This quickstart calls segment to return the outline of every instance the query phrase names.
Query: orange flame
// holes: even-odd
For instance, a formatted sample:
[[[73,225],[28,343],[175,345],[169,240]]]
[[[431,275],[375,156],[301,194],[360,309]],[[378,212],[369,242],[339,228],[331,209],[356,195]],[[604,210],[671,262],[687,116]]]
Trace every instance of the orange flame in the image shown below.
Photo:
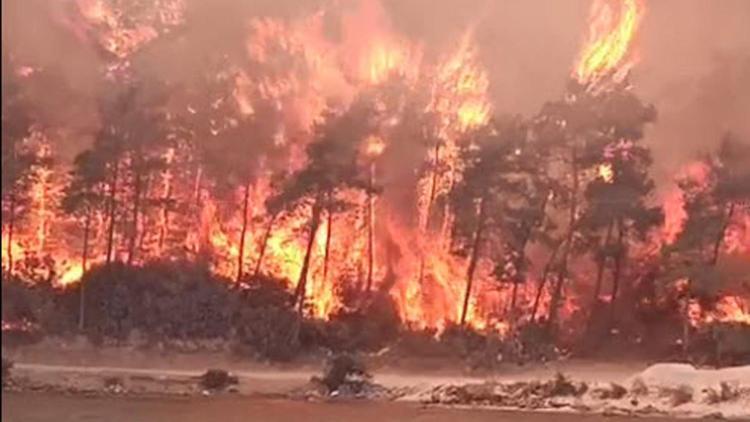
[[[635,60],[632,53],[632,43],[635,38],[645,13],[645,6],[642,0],[594,0],[590,13],[589,22],[589,33],[573,73],[575,78],[582,84],[593,84],[607,75],[612,75],[615,81],[621,80],[631,68]]]

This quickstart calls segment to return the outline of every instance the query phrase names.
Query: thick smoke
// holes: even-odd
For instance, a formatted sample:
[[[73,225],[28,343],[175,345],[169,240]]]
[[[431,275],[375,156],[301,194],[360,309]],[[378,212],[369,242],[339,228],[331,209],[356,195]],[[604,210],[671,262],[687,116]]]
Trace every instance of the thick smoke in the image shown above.
[[[660,118],[647,135],[656,157],[655,175],[664,181],[684,163],[716,145],[724,132],[731,131],[750,141],[750,56],[750,5],[747,0],[662,0],[648,2],[646,19],[636,45],[639,61],[632,76],[636,92],[659,109]],[[468,28],[474,29],[483,62],[490,75],[492,100],[496,113],[533,115],[545,101],[560,97],[585,31],[589,1],[529,0],[477,1],[383,0],[382,5],[394,31],[423,45],[426,56],[439,54]],[[2,2],[2,54],[12,56],[14,65],[36,68],[38,76],[27,88],[45,125],[61,133],[62,151],[78,151],[97,128],[97,103],[109,94],[101,75],[108,60],[79,24],[74,0],[14,0]],[[246,23],[251,17],[270,16],[292,19],[326,8],[327,35],[336,42],[341,33],[339,16],[352,7],[352,1],[187,0],[186,25],[164,36],[169,38],[146,48],[135,62],[141,71],[175,83],[191,81],[205,56],[218,48],[240,61],[245,53]]]

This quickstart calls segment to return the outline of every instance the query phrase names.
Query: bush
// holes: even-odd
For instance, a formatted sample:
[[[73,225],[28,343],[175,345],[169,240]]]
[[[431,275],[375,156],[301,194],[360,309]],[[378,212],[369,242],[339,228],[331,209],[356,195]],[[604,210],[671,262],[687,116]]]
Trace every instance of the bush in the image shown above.
[[[344,351],[379,351],[398,338],[401,324],[395,304],[389,296],[379,295],[366,307],[352,310],[345,309],[332,316],[325,326],[321,344],[331,350],[339,352]]]
[[[726,366],[734,366],[750,364],[750,325],[738,322],[716,322],[709,325],[704,326],[697,330],[691,339],[689,344],[688,353],[690,360],[701,365]]]
[[[199,382],[200,387],[206,390],[213,391],[223,390],[232,385],[236,385],[240,382],[237,377],[230,374],[225,370],[217,369],[209,369],[200,377]]]
[[[62,334],[69,331],[73,328],[74,318],[73,314],[67,310],[64,297],[48,283],[28,283],[16,277],[2,279],[2,320],[4,324],[3,335],[3,345],[10,346],[32,343],[41,339],[44,333]]]
[[[10,372],[13,366],[13,363],[9,360],[4,357],[2,357],[2,385],[4,388],[10,379]]]
[[[233,324],[235,328],[235,336],[241,347],[250,349],[260,356],[264,358],[276,361],[287,361],[297,356],[301,349],[299,338],[303,322],[301,317],[293,307],[293,297],[279,280],[264,276],[260,276],[244,281],[245,287],[233,318]]]
[[[119,263],[93,269],[82,280],[86,290],[85,310],[86,314],[85,332],[93,339],[111,338],[124,341],[135,328],[152,340],[210,339],[228,337],[233,301],[228,282],[214,278],[206,268],[187,263],[156,262],[140,268],[129,267]]]
[[[327,364],[321,381],[326,387],[329,393],[339,390],[340,387],[346,383],[350,383],[359,384],[372,377],[367,371],[363,362],[352,355],[346,354],[337,354],[332,357]]]

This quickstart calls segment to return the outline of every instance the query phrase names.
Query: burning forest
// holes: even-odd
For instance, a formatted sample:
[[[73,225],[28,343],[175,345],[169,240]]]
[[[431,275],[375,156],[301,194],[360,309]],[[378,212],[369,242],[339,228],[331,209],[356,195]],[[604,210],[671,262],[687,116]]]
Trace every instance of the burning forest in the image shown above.
[[[241,2],[182,0],[135,1],[71,0],[50,6],[36,0],[26,7],[44,12],[69,43],[98,65],[93,69],[66,69],[96,86],[84,101],[64,93],[73,89],[51,62],[36,60],[3,30],[2,186],[3,331],[68,328],[104,336],[153,323],[170,329],[154,335],[186,337],[237,331],[251,337],[251,346],[283,330],[296,345],[306,323],[333,324],[390,319],[399,332],[425,332],[434,337],[460,330],[524,342],[538,332],[546,342],[570,349],[614,336],[635,345],[658,339],[687,351],[716,326],[750,327],[750,132],[727,126],[665,177],[653,153],[662,113],[639,92],[638,69],[660,58],[642,56],[640,46],[652,6],[648,0],[592,0],[576,36],[578,53],[569,56],[559,90],[548,93],[537,109],[519,114],[497,106],[498,93],[479,21],[470,20],[436,43],[403,30],[389,3],[375,0],[266,3],[244,7]],[[23,290],[40,292],[63,317],[39,317]],[[168,308],[182,301],[194,307],[181,313]],[[189,288],[176,285],[192,278],[203,280]],[[205,29],[207,19],[223,19],[222,23]],[[157,320],[135,322],[146,313]],[[3,3],[10,13],[26,13]]]

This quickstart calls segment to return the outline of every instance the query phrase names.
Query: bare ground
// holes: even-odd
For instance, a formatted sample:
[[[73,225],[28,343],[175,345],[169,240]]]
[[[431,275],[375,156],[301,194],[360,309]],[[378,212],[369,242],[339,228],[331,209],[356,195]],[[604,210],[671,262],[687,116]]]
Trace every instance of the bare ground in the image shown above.
[[[177,398],[173,397],[147,398],[127,398],[119,397],[91,398],[53,394],[5,393],[2,399],[2,420],[8,422],[88,422],[95,421],[118,422],[167,422],[171,421],[190,422],[245,422],[249,421],[270,422],[428,422],[541,422],[548,421],[571,422],[618,422],[635,421],[646,422],[669,421],[665,419],[613,417],[591,415],[505,412],[492,410],[429,408],[412,403],[367,402],[316,403],[237,396]]]

